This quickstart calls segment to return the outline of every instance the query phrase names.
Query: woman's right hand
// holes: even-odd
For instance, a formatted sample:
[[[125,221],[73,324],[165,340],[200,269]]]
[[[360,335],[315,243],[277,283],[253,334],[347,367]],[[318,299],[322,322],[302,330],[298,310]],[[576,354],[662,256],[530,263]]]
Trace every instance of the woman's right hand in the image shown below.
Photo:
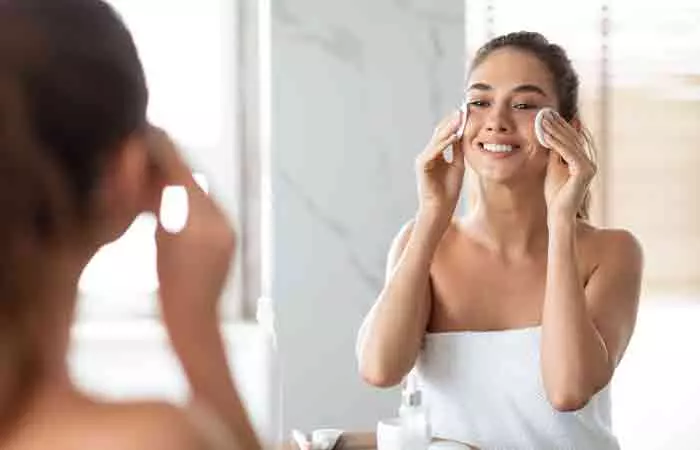
[[[157,266],[161,312],[172,346],[182,365],[196,404],[204,404],[224,420],[240,444],[240,448],[255,450],[261,447],[232,378],[219,321],[219,305],[232,263],[236,244],[235,232],[222,208],[199,187],[192,175],[192,171],[180,154],[176,145],[164,131],[150,126],[147,136],[153,167],[149,209],[157,214],[160,209],[163,191],[166,186],[182,186],[187,196],[188,216],[183,228],[178,233],[170,233],[160,222],[156,232]]]
[[[465,169],[465,164],[462,146],[462,138],[457,135],[464,113],[458,110],[441,120],[435,130],[429,143],[416,159],[416,173],[418,185],[419,203],[419,216],[426,216],[430,219],[445,222],[445,226],[449,223],[456,207],[461,191]],[[450,146],[452,146],[453,157],[451,162],[444,161],[443,152]]]
[[[160,220],[156,233],[157,261],[161,306],[166,315],[172,311],[184,312],[195,315],[201,311],[216,311],[232,263],[235,247],[235,232],[221,207],[201,189],[192,175],[192,171],[180,154],[177,146],[166,132],[156,127],[150,127],[148,137],[151,159],[154,166],[152,204],[150,209],[157,215],[161,208],[162,192],[168,186],[179,186],[187,198],[187,219],[184,227],[177,233],[167,232]]]

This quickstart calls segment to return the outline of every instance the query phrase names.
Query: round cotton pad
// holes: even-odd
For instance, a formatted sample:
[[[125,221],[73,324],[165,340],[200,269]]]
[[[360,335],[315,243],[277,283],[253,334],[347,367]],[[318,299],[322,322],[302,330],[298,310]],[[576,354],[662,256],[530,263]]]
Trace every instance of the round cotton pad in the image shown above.
[[[542,125],[543,118],[545,113],[557,113],[553,109],[548,107],[543,107],[545,108],[540,109],[537,114],[534,122],[535,134],[540,144],[546,148],[550,148],[546,145],[544,137],[544,131]]]

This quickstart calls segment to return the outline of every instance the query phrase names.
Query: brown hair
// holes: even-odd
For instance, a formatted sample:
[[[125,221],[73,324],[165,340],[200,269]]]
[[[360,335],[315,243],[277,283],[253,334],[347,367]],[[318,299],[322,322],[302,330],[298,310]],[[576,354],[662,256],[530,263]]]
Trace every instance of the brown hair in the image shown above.
[[[579,99],[579,79],[571,61],[563,48],[550,42],[540,33],[524,31],[519,31],[496,37],[489,41],[480,48],[473,59],[470,69],[470,73],[483,62],[494,51],[504,48],[512,48],[530,53],[543,63],[552,75],[559,104],[558,112],[568,122],[577,119],[581,120],[578,103]],[[577,213],[578,218],[586,220],[590,219],[590,191],[587,191],[583,201]],[[586,128],[582,126],[582,131],[586,144],[586,150],[590,159],[595,159],[595,149],[592,137]]]
[[[89,216],[92,194],[107,160],[131,134],[144,127],[148,97],[144,74],[131,36],[114,10],[101,0],[0,0],[0,184],[0,207],[4,214],[0,226],[0,339],[4,370],[0,375],[0,425],[7,427],[11,420],[16,419],[29,395],[41,369],[35,360],[36,352],[27,329],[32,311],[42,308],[39,291],[46,263],[43,250],[60,239],[67,227],[85,223]]]

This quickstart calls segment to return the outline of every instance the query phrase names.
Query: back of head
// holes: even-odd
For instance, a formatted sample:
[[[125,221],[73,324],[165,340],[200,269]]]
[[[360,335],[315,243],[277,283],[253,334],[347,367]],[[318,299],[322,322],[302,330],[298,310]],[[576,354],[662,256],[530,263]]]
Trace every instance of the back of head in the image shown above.
[[[33,312],[42,309],[42,297],[38,291],[47,266],[45,250],[89,221],[92,197],[107,160],[129,136],[145,126],[145,115],[148,96],[143,71],[130,35],[116,13],[102,0],[0,0],[0,208],[3,212],[0,226],[0,337],[3,368],[0,374],[0,419],[3,425],[17,416],[41,370],[36,360],[34,344],[27,330]]]

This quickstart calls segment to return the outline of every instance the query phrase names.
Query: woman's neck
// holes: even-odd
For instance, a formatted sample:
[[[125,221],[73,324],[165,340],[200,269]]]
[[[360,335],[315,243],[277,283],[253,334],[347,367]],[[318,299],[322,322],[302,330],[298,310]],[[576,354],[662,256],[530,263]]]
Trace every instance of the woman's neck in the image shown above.
[[[40,304],[28,332],[36,346],[38,361],[41,368],[42,380],[52,383],[61,384],[70,384],[70,379],[67,358],[70,342],[71,331],[77,299],[78,289],[78,281],[89,258],[87,254],[79,254],[63,251],[46,256],[51,258],[51,264],[42,280],[42,289],[38,292],[41,298],[36,301]]]
[[[470,215],[469,221],[478,238],[490,249],[508,259],[518,258],[534,254],[539,254],[546,249],[548,237],[547,220],[547,210],[542,183],[521,183],[517,185],[484,182],[478,188],[477,201],[473,211]]]

